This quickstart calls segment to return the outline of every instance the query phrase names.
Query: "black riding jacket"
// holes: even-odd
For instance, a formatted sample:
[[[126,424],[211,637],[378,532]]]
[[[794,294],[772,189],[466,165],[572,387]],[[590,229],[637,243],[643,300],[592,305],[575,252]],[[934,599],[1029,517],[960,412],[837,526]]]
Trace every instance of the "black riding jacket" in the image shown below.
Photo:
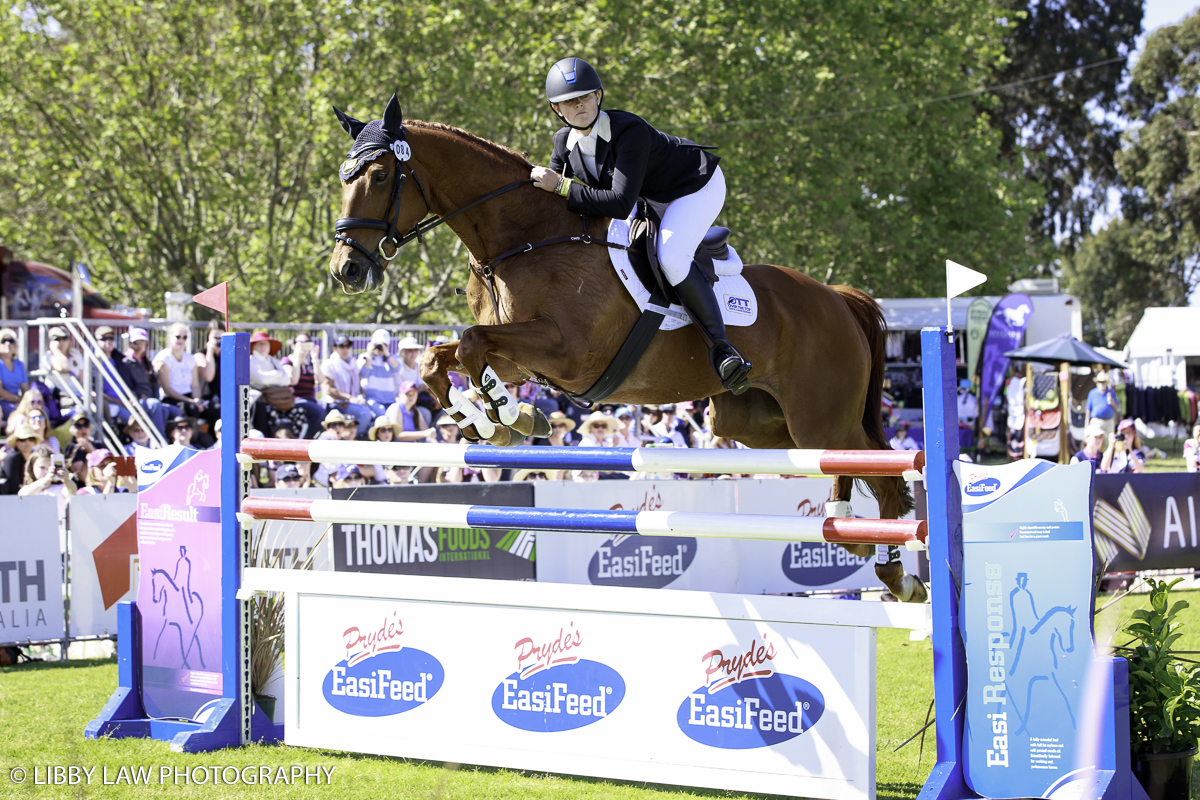
[[[594,179],[587,170],[578,147],[568,151],[567,143],[571,128],[565,126],[555,134],[550,169],[574,180],[568,195],[568,210],[598,217],[627,218],[640,196],[661,203],[667,203],[698,191],[711,179],[720,159],[707,148],[688,139],[663,133],[635,114],[617,110],[608,111],[611,140],[597,139],[596,163],[599,179]]]

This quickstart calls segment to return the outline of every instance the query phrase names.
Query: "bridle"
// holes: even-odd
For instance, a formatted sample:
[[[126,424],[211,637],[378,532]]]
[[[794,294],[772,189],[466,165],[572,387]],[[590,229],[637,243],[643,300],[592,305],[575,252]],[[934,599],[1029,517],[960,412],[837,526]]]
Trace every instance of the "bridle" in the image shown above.
[[[406,146],[396,153],[397,169],[388,206],[382,220],[352,217],[336,219],[334,240],[357,250],[383,270],[386,266],[379,258],[388,264],[399,255],[400,248],[414,239],[419,239],[429,231],[480,204],[521,186],[533,183],[532,179],[524,179],[507,185],[483,196],[463,207],[445,216],[433,215],[427,192],[416,173],[408,163],[411,152],[406,142],[400,142]],[[410,175],[417,187],[425,204],[427,216],[401,237],[397,225],[405,182]],[[345,233],[353,229],[367,229],[385,231],[377,247],[377,255]],[[390,242],[393,254],[388,257],[384,246]]]

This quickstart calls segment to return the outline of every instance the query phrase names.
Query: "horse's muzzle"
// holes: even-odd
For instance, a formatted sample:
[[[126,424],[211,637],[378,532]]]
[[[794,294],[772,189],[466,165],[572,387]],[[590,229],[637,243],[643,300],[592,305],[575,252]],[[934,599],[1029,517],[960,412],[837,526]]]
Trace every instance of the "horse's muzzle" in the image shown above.
[[[333,271],[333,275],[347,294],[354,294],[379,288],[383,282],[383,269],[376,264],[362,261],[352,258],[347,258]]]

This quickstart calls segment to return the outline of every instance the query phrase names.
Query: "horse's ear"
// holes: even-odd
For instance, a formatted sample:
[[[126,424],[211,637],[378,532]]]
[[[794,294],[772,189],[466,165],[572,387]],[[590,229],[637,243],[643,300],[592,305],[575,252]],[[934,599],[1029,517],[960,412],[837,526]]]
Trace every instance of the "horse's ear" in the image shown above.
[[[383,118],[383,127],[385,131],[394,136],[398,136],[403,127],[403,117],[401,105],[396,95],[393,94],[386,107]]]
[[[335,107],[332,107],[343,129],[346,130],[352,139],[356,139],[366,125],[367,124],[351,117]]]

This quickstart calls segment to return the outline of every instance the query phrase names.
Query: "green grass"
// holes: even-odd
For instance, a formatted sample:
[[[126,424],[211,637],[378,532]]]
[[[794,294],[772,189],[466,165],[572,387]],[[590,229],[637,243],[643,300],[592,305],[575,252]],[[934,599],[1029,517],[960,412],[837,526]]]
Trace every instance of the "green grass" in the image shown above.
[[[45,662],[0,669],[0,798],[127,798],[153,796],[223,798],[261,797],[284,798],[484,798],[610,798],[646,800],[704,797],[734,798],[762,796],[433,763],[277,746],[253,746],[200,755],[174,754],[164,742],[135,739],[86,741],[81,732],[108,699],[117,681],[115,660],[87,660],[67,663]],[[877,789],[879,798],[915,798],[934,762],[933,729],[926,731],[923,755],[918,738],[896,753],[893,749],[923,726],[932,696],[932,651],[929,642],[909,643],[907,631],[879,630],[877,654]],[[332,785],[216,786],[157,784],[158,767],[241,766],[334,767]],[[51,764],[97,767],[92,786],[52,786],[14,785],[8,780],[11,768]],[[1145,605],[1145,595],[1131,594],[1097,615],[1097,640],[1104,644],[1135,608]],[[101,769],[106,766],[113,777],[121,766],[153,766],[156,781],[149,786],[99,785]],[[1179,649],[1200,650],[1200,591],[1173,592],[1193,604],[1183,615],[1187,628]],[[1098,609],[1112,598],[1100,597]]]

